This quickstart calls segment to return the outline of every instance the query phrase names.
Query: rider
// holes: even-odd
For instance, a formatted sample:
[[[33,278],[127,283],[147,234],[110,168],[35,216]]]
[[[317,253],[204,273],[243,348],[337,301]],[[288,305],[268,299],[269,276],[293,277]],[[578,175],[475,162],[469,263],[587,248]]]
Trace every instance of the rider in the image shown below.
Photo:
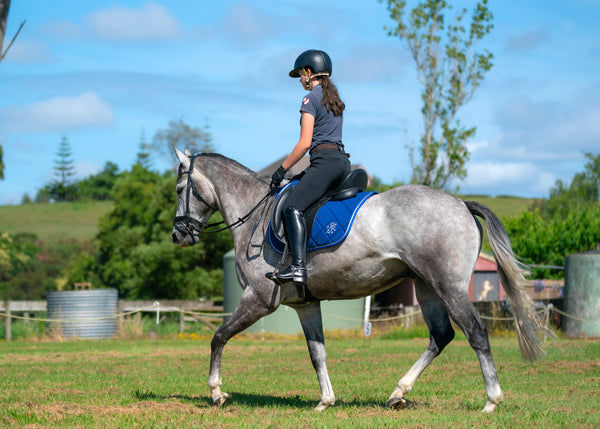
[[[301,116],[300,124],[301,128],[299,141],[280,167],[273,173],[271,187],[278,187],[288,171],[308,152],[310,156],[310,165],[302,174],[299,181],[291,190],[287,198],[283,216],[292,257],[291,265],[283,272],[267,273],[267,277],[278,283],[292,281],[297,284],[307,285],[306,256],[307,233],[303,213],[312,204],[318,200],[329,190],[337,187],[350,172],[349,154],[345,153],[342,138],[343,113],[345,105],[340,98],[337,89],[330,79],[332,72],[332,63],[328,54],[323,51],[311,49],[300,54],[295,61],[294,68],[288,73],[291,78],[300,78],[300,82],[306,91],[310,91],[302,100],[300,108]]]

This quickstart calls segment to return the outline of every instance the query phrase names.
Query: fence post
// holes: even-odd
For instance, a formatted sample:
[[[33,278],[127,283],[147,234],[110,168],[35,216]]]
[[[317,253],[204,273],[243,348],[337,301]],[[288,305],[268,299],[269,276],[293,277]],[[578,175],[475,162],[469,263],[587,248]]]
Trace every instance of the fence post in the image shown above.
[[[553,304],[551,303],[549,303],[546,309],[545,313],[545,318],[546,328],[549,328],[549,324],[550,312],[551,312],[553,308]],[[547,335],[545,333],[544,337],[544,341],[548,340],[547,339]]]
[[[185,329],[185,315],[183,311],[181,309],[180,312],[180,334],[183,334]]]
[[[7,342],[11,342],[12,338],[11,323],[12,321],[10,305],[10,300],[5,298],[4,303],[6,317],[5,328],[5,341]]]
[[[117,332],[119,336],[123,336],[124,332],[123,327],[124,329],[124,315],[123,317],[124,309],[124,300],[120,299],[118,301],[118,309],[117,328]]]

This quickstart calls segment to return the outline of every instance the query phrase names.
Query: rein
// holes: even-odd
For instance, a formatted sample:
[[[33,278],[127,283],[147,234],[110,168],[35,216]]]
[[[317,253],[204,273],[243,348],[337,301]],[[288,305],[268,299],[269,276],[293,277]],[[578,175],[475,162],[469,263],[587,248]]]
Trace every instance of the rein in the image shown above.
[[[189,168],[187,172],[188,176],[186,190],[185,214],[181,216],[175,216],[173,219],[175,229],[185,235],[190,234],[194,231],[201,233],[217,233],[229,229],[246,222],[249,217],[264,203],[265,203],[274,190],[270,189],[264,197],[246,214],[233,223],[228,226],[224,220],[215,223],[209,224],[199,221],[191,216],[190,211],[190,196],[192,195],[198,200],[203,203],[209,208],[215,212],[219,211],[219,208],[208,203],[201,195],[192,179],[192,175],[195,159],[200,155],[194,155],[191,159]],[[206,231],[206,228],[216,227],[225,223],[225,226],[216,230]]]

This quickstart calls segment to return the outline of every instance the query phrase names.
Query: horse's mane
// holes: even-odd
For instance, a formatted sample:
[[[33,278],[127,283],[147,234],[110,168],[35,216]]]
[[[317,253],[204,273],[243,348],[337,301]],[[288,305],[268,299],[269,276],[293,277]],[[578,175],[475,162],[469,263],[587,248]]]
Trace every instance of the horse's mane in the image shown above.
[[[217,160],[221,162],[229,165],[241,170],[250,175],[261,181],[266,181],[265,177],[257,174],[257,173],[245,166],[236,161],[221,154],[217,153],[194,153],[193,156],[207,158],[214,160]]]

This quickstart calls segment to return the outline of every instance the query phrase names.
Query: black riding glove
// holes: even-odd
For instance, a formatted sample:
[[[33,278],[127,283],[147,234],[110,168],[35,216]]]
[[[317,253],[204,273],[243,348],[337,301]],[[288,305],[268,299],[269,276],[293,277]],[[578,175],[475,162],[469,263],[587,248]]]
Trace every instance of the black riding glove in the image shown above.
[[[285,177],[287,170],[284,169],[282,165],[273,173],[270,187],[273,188],[279,187],[280,184]]]

